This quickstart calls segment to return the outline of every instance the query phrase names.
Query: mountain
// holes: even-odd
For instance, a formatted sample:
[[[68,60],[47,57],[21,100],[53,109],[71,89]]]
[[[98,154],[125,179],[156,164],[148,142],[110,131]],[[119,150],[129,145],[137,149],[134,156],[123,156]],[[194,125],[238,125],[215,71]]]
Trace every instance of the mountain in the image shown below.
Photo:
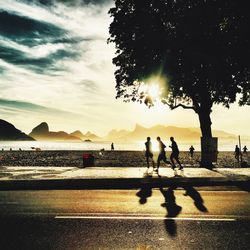
[[[47,123],[46,122],[42,122],[42,123],[35,127],[29,135],[38,140],[42,140],[65,141],[80,141],[82,140],[78,137],[67,133],[63,131],[55,132],[49,131],[49,127]]]
[[[44,137],[49,136],[49,128],[47,123],[46,122],[42,122],[42,123],[35,127],[29,135],[35,138],[40,139],[40,137]]]
[[[213,135],[214,137],[218,137],[222,139],[237,139],[237,136],[233,134],[220,130],[212,130]],[[188,128],[192,131],[198,133],[200,133],[200,128]]]
[[[84,137],[84,136],[81,131],[77,130],[69,134],[72,136],[77,137],[81,139],[85,138]]]
[[[165,140],[171,136],[175,137],[179,141],[200,141],[201,133],[199,128],[185,128],[173,126],[168,126],[158,125],[147,128],[137,124],[136,125],[133,131],[119,130],[111,130],[105,138],[105,139],[109,141],[124,142],[130,142],[141,141],[145,140],[148,135],[154,140],[158,136]],[[213,130],[213,135],[221,140],[229,140],[229,139],[233,140],[237,139],[237,136],[220,130]]]
[[[96,140],[100,140],[101,138],[98,136],[88,131],[84,136],[85,139],[83,140],[92,140],[92,141]]]
[[[95,141],[100,140],[103,139],[98,136],[88,131],[86,134],[83,134],[81,131],[77,130],[73,132],[70,135],[80,138],[82,140],[88,140]]]
[[[111,141],[115,141],[121,139],[126,138],[126,137],[130,132],[131,131],[123,130],[118,130],[114,129],[110,131],[105,138],[105,140]]]
[[[27,141],[34,141],[35,139],[27,135],[16,128],[15,127],[15,126],[8,122],[4,120],[0,119],[0,140],[10,140]]]

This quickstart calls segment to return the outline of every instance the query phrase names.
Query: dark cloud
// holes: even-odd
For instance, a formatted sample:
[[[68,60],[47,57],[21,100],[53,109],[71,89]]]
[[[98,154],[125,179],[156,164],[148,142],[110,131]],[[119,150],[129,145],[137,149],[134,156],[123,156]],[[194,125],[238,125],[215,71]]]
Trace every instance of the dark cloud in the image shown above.
[[[46,42],[46,40],[65,36],[67,32],[63,29],[45,21],[44,22],[28,18],[29,17],[20,16],[14,13],[9,13],[5,11],[0,11],[0,35],[10,38],[13,40],[25,45],[32,46],[38,45]]]
[[[18,112],[23,111],[28,111],[38,113],[52,114],[52,115],[56,114],[57,115],[73,115],[75,116],[76,114],[69,112],[63,111],[58,109],[52,108],[47,107],[43,106],[28,102],[18,101],[6,99],[1,99],[0,97],[0,108],[7,110],[12,110],[10,111],[17,110]]]
[[[106,4],[110,2],[112,2],[112,0],[79,0],[81,1],[77,0],[73,1],[67,0],[59,0],[59,2],[62,2],[70,4],[79,4],[79,1],[81,5],[92,4],[97,5],[101,5]]]
[[[46,57],[38,58],[28,56],[27,54],[19,50],[12,48],[4,47],[0,45],[0,58],[2,58],[7,62],[11,64],[17,65],[21,65],[21,66],[34,71],[38,73],[42,73],[46,72],[47,74],[51,72],[56,71],[65,70],[61,67],[57,66],[56,62],[59,60],[70,58],[77,58],[78,54],[77,51],[59,50],[58,50],[54,53],[52,53]],[[0,71],[1,73],[1,68]]]
[[[60,44],[71,45],[56,51],[45,57],[39,58],[35,55],[28,54],[18,48],[6,46],[6,42],[1,44],[1,37],[0,40],[0,57],[7,62],[17,65],[21,65],[34,71],[40,73],[59,70],[64,70],[56,66],[56,63],[61,60],[77,58],[79,54],[76,47],[78,43],[84,40],[89,40],[78,37],[72,37],[62,28],[52,24],[35,20],[24,16],[20,16],[14,13],[9,13],[5,11],[0,11],[0,35],[7,41],[12,41],[18,44],[26,46],[31,48],[35,46],[47,44]],[[2,73],[0,69],[0,74]]]
[[[66,69],[62,67],[63,63],[58,63],[63,60],[76,60],[85,52],[81,43],[85,41],[87,42],[102,38],[94,37],[79,37],[72,35],[71,30],[68,30],[58,24],[49,22],[46,20],[39,20],[35,19],[30,16],[25,16],[12,10],[4,9],[3,10],[0,5],[0,58],[8,63],[21,66],[29,69],[37,73],[50,74],[57,71],[65,71]],[[45,9],[49,12],[53,9],[53,5],[56,3],[64,4],[73,6],[76,5],[85,5],[89,4],[100,5],[111,1],[109,0],[59,0],[55,1],[37,0],[19,0],[19,1],[38,9],[35,10]],[[36,53],[36,46],[41,46],[45,46],[39,51],[48,49],[48,53],[44,52],[44,54],[40,56],[32,53]],[[58,50],[46,48],[47,45],[51,45],[58,48]],[[4,73],[0,68],[0,74]],[[10,42],[15,42],[11,44],[7,44]],[[25,46],[24,48],[17,45]]]
[[[83,5],[90,4],[99,5],[108,3],[114,1],[112,0],[33,0],[32,2],[39,4],[45,5],[48,6],[52,5],[56,3],[62,3],[66,5],[72,6],[77,5]],[[25,0],[25,2],[31,2],[31,0]]]

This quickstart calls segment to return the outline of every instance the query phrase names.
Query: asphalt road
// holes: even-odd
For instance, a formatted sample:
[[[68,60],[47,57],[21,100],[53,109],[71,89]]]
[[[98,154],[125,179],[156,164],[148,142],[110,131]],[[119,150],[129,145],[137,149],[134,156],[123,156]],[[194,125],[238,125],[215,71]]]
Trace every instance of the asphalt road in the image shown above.
[[[109,190],[33,191],[0,191],[0,249],[104,249],[229,249],[249,249],[250,243],[250,196],[248,192],[242,191],[204,191],[191,187],[186,190],[177,190],[165,188],[160,190],[147,188],[139,190]]]

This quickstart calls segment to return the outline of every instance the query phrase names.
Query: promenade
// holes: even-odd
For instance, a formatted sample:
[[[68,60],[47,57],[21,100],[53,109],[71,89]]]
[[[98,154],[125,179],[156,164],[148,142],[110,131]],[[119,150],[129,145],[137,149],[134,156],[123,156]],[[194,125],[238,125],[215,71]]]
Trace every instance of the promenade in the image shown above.
[[[250,177],[250,168],[221,168],[217,167],[212,170],[205,168],[187,168],[182,171],[177,171],[177,175],[174,175],[174,171],[172,169],[165,167],[160,168],[159,175],[158,175],[150,169],[147,173],[147,168],[121,167],[89,167],[85,168],[69,167],[46,167],[0,166],[0,190],[31,189],[118,189],[137,188],[143,185],[150,185],[151,187],[168,186],[183,186],[187,185],[198,186],[241,186],[248,189]]]

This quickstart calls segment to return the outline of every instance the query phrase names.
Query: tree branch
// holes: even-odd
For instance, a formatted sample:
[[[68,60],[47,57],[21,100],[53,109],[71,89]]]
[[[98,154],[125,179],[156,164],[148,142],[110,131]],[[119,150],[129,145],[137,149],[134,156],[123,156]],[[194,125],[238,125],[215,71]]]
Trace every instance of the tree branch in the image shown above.
[[[187,106],[183,104],[172,105],[167,102],[168,101],[163,100],[162,102],[163,104],[167,104],[171,109],[172,110],[177,109],[175,108],[182,107],[184,109],[190,109],[195,110],[195,107],[193,106]]]
[[[177,104],[179,105],[171,106],[169,107],[173,110],[179,107],[182,107],[184,109],[193,109],[194,111],[195,107],[193,106],[188,106],[181,104]]]

